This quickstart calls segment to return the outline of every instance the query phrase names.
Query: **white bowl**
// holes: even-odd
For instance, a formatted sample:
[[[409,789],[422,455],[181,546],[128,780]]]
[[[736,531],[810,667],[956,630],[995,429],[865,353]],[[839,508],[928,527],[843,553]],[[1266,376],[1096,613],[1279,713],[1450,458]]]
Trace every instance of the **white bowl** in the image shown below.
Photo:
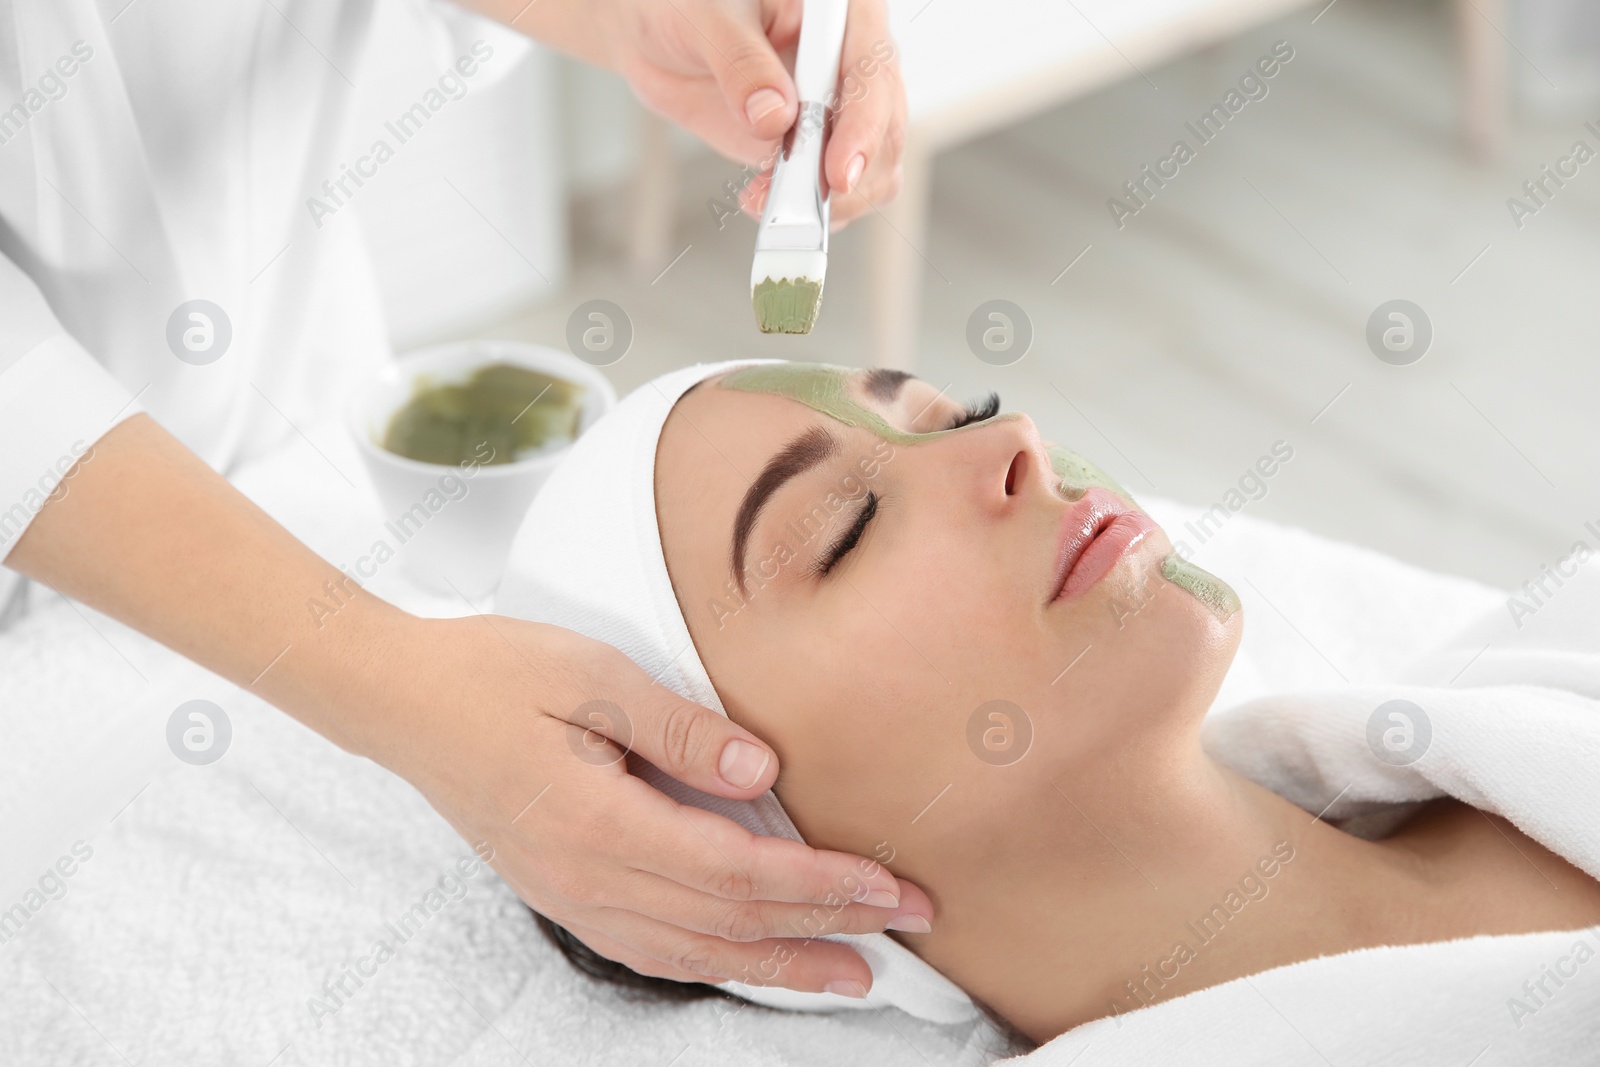
[[[345,408],[346,423],[369,470],[384,513],[386,536],[410,576],[433,591],[475,598],[489,594],[497,584],[518,527],[539,488],[570,447],[569,441],[507,463],[487,464],[475,461],[454,465],[421,462],[391,453],[380,445],[392,415],[412,398],[419,378],[436,385],[463,382],[484,364],[509,363],[563,379],[585,387],[579,422],[580,435],[617,403],[616,392],[597,369],[562,350],[527,343],[489,340],[457,342],[411,352],[388,365],[360,386]]]

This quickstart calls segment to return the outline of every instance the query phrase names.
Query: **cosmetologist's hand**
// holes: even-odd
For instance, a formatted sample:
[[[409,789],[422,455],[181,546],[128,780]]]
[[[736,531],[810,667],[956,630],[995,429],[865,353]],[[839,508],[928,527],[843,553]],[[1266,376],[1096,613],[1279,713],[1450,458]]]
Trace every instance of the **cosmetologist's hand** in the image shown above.
[[[764,743],[720,714],[672,695],[614,648],[563,629],[496,615],[443,620],[416,619],[414,631],[394,650],[405,664],[404,690],[387,694],[378,738],[355,746],[413,783],[468,842],[489,841],[494,866],[523,900],[601,953],[645,974],[685,981],[736,980],[811,991],[862,992],[871,985],[870,969],[853,950],[835,943],[802,938],[803,932],[877,932],[901,914],[933,915],[927,894],[867,859],[752,834],[730,820],[671,800],[626,770],[625,746],[679,780],[710,794],[746,800],[768,789],[777,776],[776,757]]]
[[[803,0],[593,0],[580,4],[529,3],[525,0],[461,0],[468,5],[554,47],[619,72],[647,106],[690,131],[726,157],[750,165],[750,179],[740,205],[757,216],[764,205],[767,176],[782,139],[798,115],[798,93],[789,71],[801,29]],[[885,0],[851,0],[842,52],[839,87],[824,164],[831,193],[831,217],[834,229],[892,199],[898,191],[908,109],[896,45],[890,35]]]
[[[693,132],[725,156],[769,172],[780,139],[796,119],[799,104],[795,85],[780,55],[792,57],[802,22],[803,0],[607,0],[617,33],[612,62],[646,105]],[[895,45],[891,40],[884,0],[851,0],[842,54],[838,102],[823,167],[832,192],[831,217],[835,229],[892,198],[898,191],[908,109]],[[754,180],[743,206],[758,215],[765,201],[765,176]]]
[[[646,973],[682,980],[737,980],[816,991],[837,980],[870,987],[870,969],[853,950],[806,934],[881,931],[898,915],[932,916],[927,894],[869,860],[751,834],[729,820],[677,804],[626,770],[621,748],[584,731],[596,699],[622,710],[603,731],[671,775],[708,793],[747,800],[768,788],[777,776],[776,758],[764,743],[716,713],[677,698],[615,649],[563,629],[502,617],[420,619],[372,595],[305,546],[146,415],[139,413],[109,430],[69,472],[5,560],[7,565],[114,617],[277,706],[346,749],[373,759],[412,782],[473,846],[488,841],[497,868],[525,901],[608,956]],[[343,589],[342,607],[327,618],[307,611],[308,599]]]

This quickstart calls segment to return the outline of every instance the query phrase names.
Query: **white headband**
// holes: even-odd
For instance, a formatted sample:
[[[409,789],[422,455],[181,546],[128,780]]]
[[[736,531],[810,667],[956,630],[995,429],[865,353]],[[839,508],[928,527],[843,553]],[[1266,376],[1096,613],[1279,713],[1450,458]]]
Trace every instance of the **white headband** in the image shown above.
[[[694,646],[671,585],[661,545],[655,505],[654,474],[658,437],[676,401],[695,384],[709,377],[768,359],[698,364],[663,375],[636,390],[582,435],[540,490],[516,537],[494,606],[501,614],[558,625],[617,646],[659,683],[681,696],[727,715]],[[722,987],[744,998],[773,1007],[814,1011],[892,1006],[934,1023],[958,1023],[973,1019],[979,1011],[965,992],[909,950],[884,934],[835,934],[826,939],[851,945],[868,962],[874,982],[865,999],[727,981]],[[644,764],[644,778],[674,800],[723,815],[757,834],[803,840],[771,790],[748,802],[703,794]]]

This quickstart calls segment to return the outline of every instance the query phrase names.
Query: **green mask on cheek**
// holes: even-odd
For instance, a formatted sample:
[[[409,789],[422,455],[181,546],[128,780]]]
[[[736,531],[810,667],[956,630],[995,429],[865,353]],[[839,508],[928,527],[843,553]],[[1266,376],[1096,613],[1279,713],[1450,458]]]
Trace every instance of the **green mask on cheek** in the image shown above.
[[[883,416],[856,399],[851,390],[851,370],[834,365],[788,362],[750,366],[729,373],[719,382],[722,388],[787,397],[845,425],[866,430],[893,444],[907,446],[939,438],[959,430],[941,430],[914,434],[891,425]],[[1240,608],[1236,594],[1226,583],[1173,553],[1163,561],[1162,576],[1197,599],[1224,622]],[[1137,506],[1130,494],[1104,472],[1082,456],[1047,441],[1047,453],[1064,495],[1074,501],[1090,488],[1106,488]],[[1018,416],[1010,412],[960,430]]]

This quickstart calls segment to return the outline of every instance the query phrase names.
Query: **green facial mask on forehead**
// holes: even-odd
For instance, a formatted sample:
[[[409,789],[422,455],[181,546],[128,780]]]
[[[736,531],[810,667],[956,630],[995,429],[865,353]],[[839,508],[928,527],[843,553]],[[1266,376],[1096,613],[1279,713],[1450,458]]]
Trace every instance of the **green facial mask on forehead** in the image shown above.
[[[792,399],[844,424],[869,431],[895,445],[910,445],[934,439],[956,431],[944,430],[916,433],[894,427],[879,413],[863,404],[852,394],[850,369],[826,364],[782,363],[747,367],[730,373],[719,383],[725,388],[776,395]],[[1091,487],[1104,487],[1133,502],[1131,496],[1104,472],[1082,456],[1052,443],[1045,443],[1051,464],[1068,499],[1077,500]],[[1005,413],[977,425],[1020,416],[1016,413]]]
[[[720,383],[723,388],[782,396],[799,402],[843,424],[866,430],[895,445],[910,445],[937,438],[953,431],[944,430],[921,433],[908,432],[892,425],[882,415],[858,401],[851,393],[850,369],[831,365],[801,363],[780,363],[753,366],[730,372]]]
[[[841,423],[868,431],[895,445],[912,445],[1003,419],[1018,417],[1017,413],[1006,413],[959,429],[914,433],[897,428],[851,393],[851,369],[832,365],[803,363],[776,363],[751,366],[728,373],[719,383],[722,388],[787,397]],[[1240,609],[1236,594],[1226,583],[1173,553],[1163,561],[1162,574],[1166,579],[1196,597],[1223,622]],[[1086,458],[1047,441],[1046,450],[1065,497],[1077,501],[1090,488],[1106,488],[1137,506],[1128,492]]]

